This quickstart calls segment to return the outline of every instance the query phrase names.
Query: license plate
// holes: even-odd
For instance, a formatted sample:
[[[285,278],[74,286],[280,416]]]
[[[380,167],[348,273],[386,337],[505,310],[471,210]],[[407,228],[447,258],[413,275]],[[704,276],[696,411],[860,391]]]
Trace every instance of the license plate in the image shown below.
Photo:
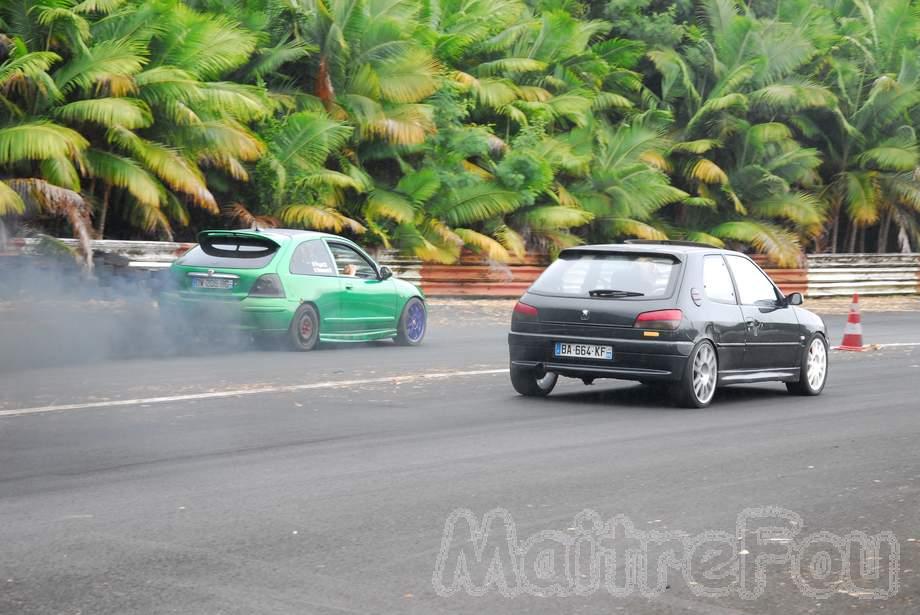
[[[555,345],[554,356],[559,357],[587,358],[594,359],[613,360],[613,350],[611,346],[566,343],[556,342]]]
[[[232,289],[234,284],[234,280],[222,278],[192,278],[192,288],[213,289]]]

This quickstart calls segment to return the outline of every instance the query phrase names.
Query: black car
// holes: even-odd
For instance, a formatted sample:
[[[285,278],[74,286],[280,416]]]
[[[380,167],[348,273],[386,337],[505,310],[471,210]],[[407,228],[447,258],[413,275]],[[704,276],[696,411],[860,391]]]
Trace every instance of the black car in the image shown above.
[[[616,378],[669,386],[677,404],[688,407],[704,407],[712,401],[717,386],[770,381],[783,381],[791,393],[817,396],[824,388],[828,371],[826,328],[820,317],[800,307],[803,299],[799,292],[784,296],[759,266],[743,253],[683,242],[629,242],[622,244],[583,246],[564,250],[525,293],[514,308],[509,336],[511,382],[520,395],[548,396],[560,375],[582,379],[588,385],[598,378]]]

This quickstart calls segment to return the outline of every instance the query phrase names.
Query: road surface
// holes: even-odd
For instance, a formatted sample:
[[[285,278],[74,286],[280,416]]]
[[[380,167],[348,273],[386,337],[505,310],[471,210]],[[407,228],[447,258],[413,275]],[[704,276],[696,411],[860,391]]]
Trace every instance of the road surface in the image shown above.
[[[200,349],[195,356],[164,356],[5,369],[0,375],[0,613],[9,614],[574,613],[920,613],[920,346],[885,346],[870,353],[833,353],[829,386],[820,398],[792,398],[780,384],[726,389],[707,410],[676,410],[655,390],[631,383],[563,381],[549,400],[527,400],[514,395],[507,378],[506,326],[501,319],[440,307],[425,346],[411,349],[382,344],[330,348],[307,354]],[[920,343],[920,313],[863,314],[868,343]],[[879,547],[864,553],[864,564],[880,569],[879,579],[860,578],[858,548],[851,549],[846,578],[840,540],[856,544],[862,537]],[[470,541],[476,524],[492,515],[478,554]],[[780,560],[764,566],[763,586],[757,586],[754,558],[771,554]],[[832,343],[839,342],[844,316],[828,317]],[[676,558],[661,575],[654,564],[671,548]],[[624,554],[617,559],[592,559],[591,553]],[[578,537],[595,551],[574,551]],[[628,554],[647,554],[645,565]]]

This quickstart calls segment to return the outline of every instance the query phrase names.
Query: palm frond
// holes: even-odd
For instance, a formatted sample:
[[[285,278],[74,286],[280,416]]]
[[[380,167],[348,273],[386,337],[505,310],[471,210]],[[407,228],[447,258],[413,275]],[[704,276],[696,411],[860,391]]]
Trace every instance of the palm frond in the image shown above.
[[[312,205],[296,204],[285,207],[279,214],[280,220],[285,224],[307,229],[330,231],[334,233],[341,233],[346,230],[358,234],[366,232],[366,227],[357,221],[344,215],[333,208]]]
[[[453,232],[462,239],[465,245],[470,246],[475,251],[481,254],[490,260],[505,263],[511,260],[511,255],[505,247],[497,240],[489,236],[467,228],[454,228]]]
[[[279,131],[270,138],[269,149],[280,164],[302,169],[311,169],[322,166],[332,151],[340,149],[351,134],[351,128],[322,114],[310,112],[300,112],[286,117]]]
[[[526,243],[522,235],[506,224],[502,224],[494,230],[493,235],[511,255],[517,258],[523,258],[526,253]]]
[[[92,228],[89,207],[80,194],[74,191],[51,184],[41,179],[35,178],[5,180],[7,186],[16,192],[24,204],[46,213],[66,219],[73,230],[75,236],[79,239],[84,259],[84,266],[88,269],[92,269],[92,252],[90,248],[90,241]]]
[[[143,139],[126,129],[117,126],[108,131],[109,140],[132,154],[171,188],[190,197],[196,205],[218,214],[219,209],[213,195],[209,190],[199,169],[177,151],[165,145]]]
[[[395,192],[377,189],[372,192],[368,198],[364,214],[368,219],[381,218],[386,218],[399,223],[409,223],[415,218],[415,210],[412,203],[402,195]]]
[[[710,234],[723,240],[733,240],[753,247],[759,252],[768,256],[780,266],[797,266],[801,253],[801,247],[798,239],[794,234],[779,227],[767,223],[750,220],[738,220],[723,223],[710,230]]]
[[[724,184],[728,182],[728,176],[717,164],[705,158],[700,158],[690,164],[688,171],[688,176],[705,183],[712,184]]]
[[[126,98],[100,98],[80,100],[62,106],[54,110],[58,118],[70,122],[89,122],[98,124],[108,128],[115,126],[121,126],[128,129],[135,129],[150,126],[153,120],[149,109],[143,101]]]
[[[437,173],[434,169],[426,168],[406,174],[401,178],[396,187],[398,191],[410,197],[413,202],[421,204],[426,202],[434,196],[439,190],[441,186],[441,182]]]
[[[813,235],[820,231],[823,222],[822,205],[819,199],[812,194],[801,192],[769,196],[751,204],[750,210],[761,218],[777,218],[789,221]]]
[[[97,149],[90,149],[84,155],[87,173],[91,177],[99,179],[109,185],[125,190],[140,203],[150,208],[158,208],[164,199],[164,191],[162,185],[148,172],[132,159]]]
[[[880,189],[876,173],[871,171],[864,172],[849,172],[842,179],[845,189],[845,199],[848,215],[857,225],[868,225],[876,223],[879,217]]]
[[[52,76],[60,91],[67,93],[76,88],[88,89],[94,85],[107,82],[113,78],[130,77],[140,72],[147,61],[147,50],[141,41],[129,39],[121,40],[104,40],[97,43],[59,68]]]
[[[19,193],[2,180],[0,180],[0,217],[11,215],[21,215],[25,210],[25,205]]]
[[[516,192],[507,190],[491,184],[483,183],[455,191],[449,196],[447,202],[439,207],[445,212],[445,217],[448,223],[455,226],[471,224],[506,214],[515,210],[522,203],[522,196]]]
[[[274,228],[280,226],[280,221],[272,216],[260,215],[252,213],[244,204],[236,202],[222,208],[223,214],[230,220],[248,228]]]
[[[584,225],[591,221],[594,217],[592,213],[585,210],[560,206],[540,206],[527,209],[516,214],[515,218],[519,219],[523,224],[537,231],[566,229]]]
[[[51,158],[75,158],[89,143],[82,135],[71,129],[46,121],[35,121],[26,123],[0,128],[0,165],[11,164],[27,160],[43,160]]]
[[[78,192],[80,191],[80,176],[76,168],[72,162],[66,158],[59,157],[42,160],[40,164],[42,178],[46,180],[52,184]]]
[[[0,64],[0,88],[5,88],[15,81],[20,80],[33,80],[43,75],[57,62],[62,58],[54,52],[41,51],[43,52],[19,53],[14,46],[10,59]]]

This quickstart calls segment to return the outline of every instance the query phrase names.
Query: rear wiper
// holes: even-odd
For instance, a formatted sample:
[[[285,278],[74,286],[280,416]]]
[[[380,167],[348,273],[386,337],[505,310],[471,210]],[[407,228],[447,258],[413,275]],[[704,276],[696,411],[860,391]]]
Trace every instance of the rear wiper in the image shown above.
[[[637,297],[644,296],[644,293],[640,292],[611,289],[596,289],[588,291],[589,296],[594,297]]]

